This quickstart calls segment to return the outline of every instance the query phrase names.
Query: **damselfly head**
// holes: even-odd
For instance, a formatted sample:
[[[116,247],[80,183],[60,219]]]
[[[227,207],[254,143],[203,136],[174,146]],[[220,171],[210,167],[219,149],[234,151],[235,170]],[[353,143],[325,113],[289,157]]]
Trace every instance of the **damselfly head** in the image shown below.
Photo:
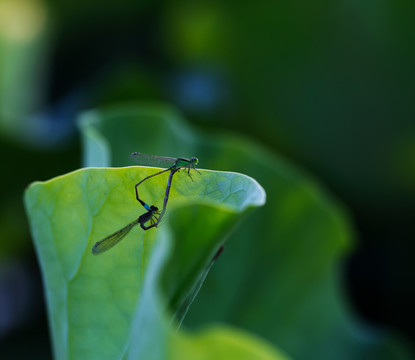
[[[194,157],[193,158],[192,156],[191,161],[194,165],[197,165],[199,161],[198,158]]]
[[[151,212],[152,211],[158,211],[158,208],[156,206],[152,205],[150,207]]]

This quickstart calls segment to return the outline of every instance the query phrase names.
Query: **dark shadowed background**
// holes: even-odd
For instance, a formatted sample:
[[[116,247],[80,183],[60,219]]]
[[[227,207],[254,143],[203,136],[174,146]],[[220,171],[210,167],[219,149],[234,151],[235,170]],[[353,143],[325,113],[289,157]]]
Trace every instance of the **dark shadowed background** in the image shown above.
[[[387,327],[411,342],[415,336],[413,311],[415,274],[413,269],[415,196],[415,71],[414,22],[415,2],[409,0],[351,1],[296,0],[288,2],[193,1],[187,0],[154,2],[126,0],[121,2],[83,1],[0,0],[0,149],[2,157],[0,224],[0,346],[8,358],[50,358],[50,348],[40,275],[23,209],[22,194],[26,185],[35,180],[44,180],[80,167],[80,145],[74,122],[79,111],[120,101],[159,100],[174,105],[193,124],[206,131],[225,129],[251,137],[311,173],[347,207],[353,218],[358,239],[355,249],[344,264],[344,282],[351,305],[362,319],[376,327]]]

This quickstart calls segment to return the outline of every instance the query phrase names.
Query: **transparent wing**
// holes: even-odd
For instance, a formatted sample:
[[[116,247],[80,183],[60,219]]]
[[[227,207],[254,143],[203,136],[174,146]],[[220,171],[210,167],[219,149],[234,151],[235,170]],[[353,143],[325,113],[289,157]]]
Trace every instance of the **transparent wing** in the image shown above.
[[[99,254],[108,250],[114,246],[122,240],[131,230],[131,229],[139,223],[139,219],[137,219],[127,225],[123,228],[110,235],[99,241],[94,245],[92,249],[92,253],[95,255]]]
[[[163,167],[167,167],[169,165],[173,165],[177,160],[177,158],[160,156],[153,155],[137,152],[133,152],[130,156],[130,157],[133,161],[142,165],[146,165],[155,166],[159,165]]]

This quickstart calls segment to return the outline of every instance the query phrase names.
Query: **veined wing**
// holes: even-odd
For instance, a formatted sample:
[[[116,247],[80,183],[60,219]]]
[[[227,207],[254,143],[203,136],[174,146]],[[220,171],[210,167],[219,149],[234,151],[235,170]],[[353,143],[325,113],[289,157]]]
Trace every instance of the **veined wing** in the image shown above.
[[[177,160],[177,158],[161,156],[152,155],[138,152],[133,152],[130,156],[130,157],[133,161],[142,165],[148,165],[153,166],[158,165],[166,167],[169,165],[173,165]]]
[[[96,255],[108,250],[114,246],[122,240],[131,230],[131,229],[139,223],[139,219],[138,218],[121,229],[99,241],[93,246],[92,251],[93,254]]]

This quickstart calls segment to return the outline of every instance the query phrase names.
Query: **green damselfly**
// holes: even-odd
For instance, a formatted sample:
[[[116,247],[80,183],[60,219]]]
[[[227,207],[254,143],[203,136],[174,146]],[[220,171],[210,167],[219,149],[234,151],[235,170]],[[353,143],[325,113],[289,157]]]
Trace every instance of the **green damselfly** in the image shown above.
[[[190,174],[190,170],[192,169],[201,174],[195,167],[199,162],[198,158],[194,157],[190,159],[182,158],[177,158],[161,156],[151,155],[143,153],[137,152],[133,152],[130,156],[131,159],[140,164],[143,165],[169,167],[166,169],[146,177],[139,182],[135,185],[136,197],[139,202],[144,206],[142,201],[139,197],[138,192],[138,186],[142,183],[150,178],[161,174],[168,171],[172,171],[176,172],[183,168],[187,170],[189,177],[193,180]]]
[[[134,152],[129,156],[132,160],[142,165],[168,167],[165,171],[182,168],[188,168],[188,174],[191,178],[190,172],[191,168],[199,173],[195,167],[199,162],[198,158],[194,157],[190,159],[182,158],[178,158],[152,155],[138,152]],[[151,176],[158,175],[155,174]]]

